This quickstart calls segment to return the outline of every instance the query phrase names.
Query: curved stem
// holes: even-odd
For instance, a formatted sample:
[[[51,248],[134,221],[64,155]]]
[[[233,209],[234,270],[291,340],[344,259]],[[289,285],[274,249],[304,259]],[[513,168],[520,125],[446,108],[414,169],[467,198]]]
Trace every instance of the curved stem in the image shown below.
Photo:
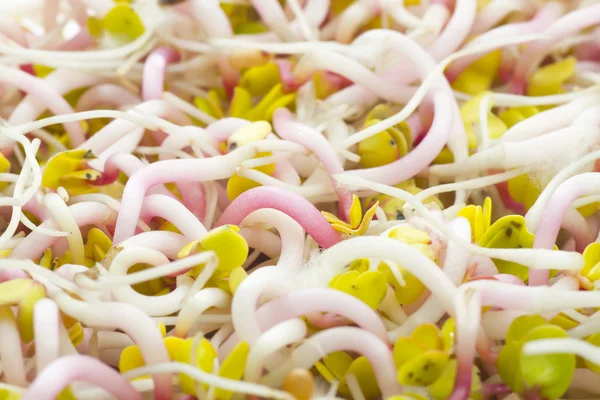
[[[401,393],[401,387],[396,380],[395,367],[390,349],[371,333],[354,327],[340,327],[326,330],[314,335],[293,351],[292,357],[295,365],[301,368],[310,368],[320,359],[329,354],[336,351],[351,351],[363,355],[369,360],[384,398]]]
[[[186,302],[178,314],[175,326],[174,335],[180,337],[185,337],[196,332],[190,332],[190,331],[201,314],[210,308],[215,307],[225,309],[230,307],[232,298],[230,294],[218,288],[205,288],[197,293]]]
[[[263,369],[268,360],[279,351],[305,338],[307,334],[307,327],[305,322],[301,318],[297,318],[284,321],[265,331],[257,340],[251,348],[246,362],[244,380],[251,382],[258,382],[263,372]]]
[[[160,217],[170,222],[185,236],[191,241],[196,240],[207,234],[207,230],[203,225],[182,203],[171,197],[161,194],[155,194],[144,197],[141,216],[142,219]]]
[[[83,111],[92,110],[101,106],[111,106],[115,108],[118,108],[126,106],[131,106],[140,102],[140,98],[135,94],[129,90],[119,85],[108,83],[96,85],[85,91],[78,100],[75,110],[79,112]]]
[[[64,389],[71,383],[75,381],[84,381],[98,386],[114,396],[120,399],[142,400],[142,395],[125,379],[116,371],[107,365],[92,357],[83,355],[70,355],[61,358],[53,362],[40,374],[37,377],[23,394],[22,400],[48,400],[55,399],[60,393]]]
[[[74,299],[64,292],[49,293],[50,297],[54,299],[62,312],[86,325],[101,328],[118,328],[127,333],[140,348],[146,365],[169,362],[169,357],[161,335],[156,325],[149,316],[137,308],[128,304],[107,302],[103,303],[92,304]],[[171,399],[172,385],[170,374],[158,374],[153,377],[155,386],[155,394],[157,399],[164,400]],[[30,399],[38,399],[36,396]],[[51,370],[47,367],[46,371]]]
[[[142,90],[142,97],[144,101],[155,100],[161,98],[164,86],[165,71],[168,64],[178,62],[181,58],[179,53],[173,48],[169,46],[161,46],[152,51],[147,58],[144,64]]]
[[[408,179],[412,178],[431,163],[447,143],[453,121],[452,102],[444,92],[437,92],[434,96],[434,121],[425,137],[418,146],[405,156],[391,163],[382,166],[345,172],[345,174],[352,175],[390,185],[396,185]]]
[[[0,81],[6,83],[17,86],[20,89],[32,96],[29,101],[36,101],[36,105],[41,103],[41,113],[43,108],[47,108],[57,115],[68,114],[75,112],[69,104],[48,82],[44,80],[31,75],[21,70],[4,66],[0,66]],[[69,122],[64,124],[65,129],[69,136],[71,143],[76,146],[84,142],[85,138],[81,125],[74,122]],[[17,124],[30,121],[38,116],[25,116],[25,112],[18,111],[18,107],[13,112],[8,121],[11,124]],[[7,154],[12,153],[12,147],[7,143],[0,143],[0,148]]]
[[[572,202],[577,198],[584,195],[594,194],[600,191],[600,173],[586,173],[574,176],[563,182],[554,192],[550,198],[542,215],[536,234],[534,244],[534,248],[539,248],[552,249],[566,211]],[[539,270],[537,271],[529,271],[529,285],[535,286],[547,284],[548,278],[548,270]]]
[[[44,298],[35,303],[33,319],[34,336],[36,347],[35,358],[36,372],[38,376],[50,363],[59,358],[60,343],[59,334],[60,329],[59,312],[58,308],[55,303],[51,300]]]
[[[115,229],[114,242],[119,243],[134,234],[136,222],[140,214],[143,200],[148,189],[156,185],[171,182],[189,180],[193,176],[193,181],[198,182],[228,178],[234,174],[237,167],[242,161],[253,157],[257,152],[253,146],[244,146],[224,156],[220,156],[204,159],[183,159],[159,161],[143,167],[132,175],[126,185],[122,196],[121,207],[128,212],[119,214]]]
[[[326,249],[341,241],[340,234],[334,230],[325,218],[309,201],[298,195],[282,189],[274,187],[257,187],[249,190],[243,193],[234,200],[223,212],[217,222],[216,226],[220,226],[228,224],[239,225],[245,217],[256,210],[266,208],[272,208],[282,212],[294,219],[320,246]]]
[[[344,171],[343,167],[337,156],[336,152],[326,138],[318,132],[306,125],[293,120],[291,112],[284,108],[280,108],[273,114],[273,121],[276,132],[283,138],[299,144],[308,148],[317,156],[330,176],[340,173]],[[339,207],[340,213],[345,220],[349,222],[349,214],[352,201],[352,192],[345,188],[338,188],[336,182],[332,177],[332,181],[339,199]]]
[[[562,3],[552,2],[546,5],[529,21],[504,25],[480,34],[471,42],[466,47],[475,45],[486,41],[508,36],[514,36],[530,34],[543,31],[545,29],[564,12],[565,7]],[[446,75],[452,83],[468,66],[486,54],[478,54],[455,61],[448,69]]]
[[[512,85],[513,93],[524,93],[527,78],[534,68],[541,62],[543,57],[551,48],[554,45],[562,39],[582,30],[600,23],[600,5],[592,5],[571,12],[553,22],[543,33],[550,38],[537,41],[528,45],[525,51],[519,59],[515,68]]]
[[[268,208],[266,209],[260,209],[253,212],[243,219],[241,225],[246,226],[256,224],[263,224],[272,225],[278,232],[281,239],[281,249],[277,265],[288,268],[295,268],[301,265],[303,257],[304,245],[304,232],[300,224],[286,214],[277,210]]]

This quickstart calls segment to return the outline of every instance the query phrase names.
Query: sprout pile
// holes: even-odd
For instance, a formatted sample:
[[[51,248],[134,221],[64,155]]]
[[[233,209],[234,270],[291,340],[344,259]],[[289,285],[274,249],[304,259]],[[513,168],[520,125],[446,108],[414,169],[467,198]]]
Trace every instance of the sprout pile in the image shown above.
[[[0,399],[5,400],[167,400],[314,399],[395,400],[600,399],[600,3],[582,0],[4,0],[0,2]]]

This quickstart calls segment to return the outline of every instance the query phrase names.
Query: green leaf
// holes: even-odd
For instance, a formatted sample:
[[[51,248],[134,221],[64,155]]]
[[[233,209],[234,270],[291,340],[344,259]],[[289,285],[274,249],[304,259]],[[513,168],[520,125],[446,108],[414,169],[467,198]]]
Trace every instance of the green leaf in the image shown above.
[[[570,384],[575,370],[576,362],[576,357],[572,354],[548,354],[544,355],[521,355],[520,370],[525,386],[531,389],[540,388],[540,394],[546,398],[553,399],[558,399],[566,392]],[[567,338],[568,336],[564,330],[557,326],[548,324],[536,327],[527,334],[523,339],[524,343],[539,339],[552,338]]]
[[[496,362],[496,366],[499,374],[505,384],[515,393],[521,393],[523,390],[523,383],[520,374],[519,365],[522,346],[522,342],[518,341],[515,341],[508,343],[501,349]]]
[[[457,362],[454,358],[447,362],[439,378],[432,384],[427,387],[427,390],[431,397],[436,400],[445,400],[449,398],[453,390],[456,376]],[[478,398],[473,395],[481,390],[481,384],[477,369],[473,366],[471,390],[472,396],[469,398]]]
[[[548,324],[547,320],[540,315],[525,315],[516,318],[511,324],[507,332],[506,338],[506,342],[509,343],[522,340],[525,335],[533,329],[539,326]]]
[[[402,384],[410,386],[426,386],[432,384],[440,377],[449,358],[447,353],[440,351],[428,351],[425,353],[413,358],[402,365],[398,371],[398,381]]]

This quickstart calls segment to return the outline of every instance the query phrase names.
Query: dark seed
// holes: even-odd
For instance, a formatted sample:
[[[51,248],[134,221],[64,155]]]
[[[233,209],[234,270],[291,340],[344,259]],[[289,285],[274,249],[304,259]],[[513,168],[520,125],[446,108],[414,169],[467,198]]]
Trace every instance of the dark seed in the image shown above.
[[[522,224],[515,221],[511,221],[510,223],[516,228],[517,228],[517,229],[522,227]]]

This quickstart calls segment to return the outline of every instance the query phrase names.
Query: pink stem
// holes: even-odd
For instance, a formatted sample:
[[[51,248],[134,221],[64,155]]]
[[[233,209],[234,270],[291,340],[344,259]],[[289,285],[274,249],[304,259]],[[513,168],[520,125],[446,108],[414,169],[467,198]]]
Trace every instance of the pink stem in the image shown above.
[[[219,120],[211,124],[205,128],[205,133],[217,140],[219,143],[227,141],[231,135],[241,128],[250,124],[251,122],[247,120],[239,118],[228,117]]]
[[[311,127],[293,120],[291,112],[284,108],[277,109],[273,116],[273,120],[274,128],[281,137],[304,146],[311,150],[321,162],[331,177],[335,190],[339,200],[339,211],[343,219],[349,222],[349,214],[352,201],[352,192],[345,188],[338,187],[337,182],[333,179],[333,175],[344,172],[343,167],[335,151],[325,137]]]
[[[391,163],[382,166],[365,169],[352,170],[344,173],[349,175],[354,176],[388,185],[396,185],[415,176],[419,172],[428,166],[445,146],[448,140],[453,117],[452,106],[451,102],[446,94],[440,91],[434,95],[434,99],[435,115],[433,124],[425,137],[419,145],[409,153],[403,157]]]
[[[169,362],[169,356],[161,335],[154,322],[148,315],[138,308],[127,303],[108,302],[90,303],[77,300],[64,293],[58,293],[54,298],[62,312],[78,320],[84,325],[106,328],[119,329],[129,336],[139,348],[141,352],[146,365],[159,364]],[[166,400],[171,399],[173,390],[172,383],[172,375],[168,373],[153,374],[155,400]]]
[[[29,275],[20,269],[10,268],[12,269],[0,269],[0,283],[1,283],[15,279],[25,279],[29,278]]]
[[[485,395],[492,396],[498,396],[502,395],[509,394],[511,393],[511,389],[506,385],[501,383],[502,384],[493,384],[489,383],[491,384],[483,384],[482,391]]]
[[[299,79],[294,76],[293,72],[294,64],[290,60],[284,59],[276,59],[275,62],[277,65],[279,70],[280,78],[282,82],[284,90],[292,92],[297,90],[300,86],[306,82],[309,77],[306,79]]]
[[[427,51],[434,61],[438,62],[456,50],[467,37],[475,18],[476,3],[469,0],[458,0],[453,14],[442,33],[434,43],[434,44],[428,47]],[[413,65],[404,65],[389,69],[382,74],[382,79],[391,80],[396,83],[412,83],[418,76],[418,69]],[[355,84],[344,90],[354,98],[361,99],[368,103],[369,100],[374,101],[374,95],[366,88],[362,88]],[[422,53],[422,49],[419,45],[418,50]],[[342,92],[333,96],[339,97]],[[425,79],[423,75],[420,76]]]
[[[296,318],[314,312],[326,312],[336,314],[346,318],[365,330],[370,332],[387,345],[391,345],[385,328],[381,321],[369,307],[342,292],[330,289],[299,289],[269,302],[259,309],[257,317],[263,330],[270,328],[285,320]]]
[[[457,355],[457,366],[456,379],[454,384],[454,388],[449,400],[468,400],[471,391],[472,371],[473,362],[475,354],[472,351],[471,354],[467,354],[463,356],[460,354]]]
[[[564,12],[564,6],[560,3],[552,2],[543,7],[530,21],[504,25],[488,31],[482,34],[468,44],[466,47],[474,46],[482,43],[500,38],[512,37],[521,35],[525,35],[537,32],[541,32],[545,29]],[[472,63],[489,53],[485,54],[477,54],[470,56],[464,57],[452,63],[447,70],[446,75],[451,83]]]
[[[375,0],[358,0],[345,9],[340,16],[335,35],[335,41],[343,43],[349,43],[362,26],[368,23],[368,21],[377,16],[380,12],[379,2]]]
[[[256,249],[270,258],[275,258],[281,254],[282,243],[280,237],[276,234],[268,230],[256,228],[241,228],[239,233],[244,237],[250,248]]]
[[[576,245],[576,251],[583,253],[587,245],[595,241],[596,237],[586,220],[575,208],[568,208],[565,213],[563,220],[561,224],[561,228],[568,232],[575,241]]]
[[[600,5],[592,5],[587,7],[581,8],[567,14],[553,22],[543,33],[551,38],[533,42],[529,44],[517,63],[512,83],[512,89],[513,93],[520,94],[524,92],[528,74],[541,60],[547,51],[554,45],[564,38],[600,23]]]
[[[590,125],[596,125],[600,120],[599,114],[600,108],[597,104],[598,100],[597,96],[582,97],[570,102],[539,113],[519,122],[508,130],[500,139],[501,142],[511,142],[522,141],[550,133],[558,129],[565,128],[572,124],[580,123]]]
[[[60,0],[46,0],[44,5],[43,16],[43,26],[45,31],[48,32],[52,30],[56,27],[57,22],[57,18],[60,6]]]
[[[128,133],[136,131],[139,127],[137,124],[124,120],[116,119],[101,129],[86,141],[77,147],[91,150],[97,154],[101,153]],[[184,113],[178,109],[161,100],[152,100],[138,105],[134,108],[142,112],[166,119],[178,125],[192,125],[191,119]]]
[[[98,226],[105,225],[111,222],[114,217],[114,211],[104,204],[93,202],[81,202],[69,206],[69,210],[78,226],[80,227],[92,224]],[[8,258],[13,259],[28,259],[33,260],[38,258],[42,255],[44,251],[58,241],[62,237],[50,236],[34,231],[25,237],[15,248],[11,253]],[[49,228],[56,228],[52,220],[45,220],[40,227]]]
[[[44,78],[43,82],[57,94],[62,96],[74,90],[97,84],[102,82],[102,78],[93,74],[59,69],[54,71]],[[37,119],[47,107],[54,112],[38,95],[32,93],[25,97],[14,110],[9,120],[9,123],[22,123]],[[83,140],[76,143],[70,143],[74,146],[81,144]],[[69,113],[74,112],[69,104]],[[79,126],[79,122],[70,123]]]
[[[556,296],[557,288],[546,286],[521,286],[493,280],[481,280],[463,284],[469,287],[481,292],[481,301],[482,306],[489,306],[506,309],[521,310],[531,314],[575,308],[596,307],[599,301],[598,293],[594,292],[572,290],[560,290],[561,295]]]
[[[209,37],[220,38],[229,38],[233,36],[233,29],[226,14],[221,7],[218,0],[192,0],[189,6],[191,13],[198,22]],[[220,58],[219,65],[223,82],[228,94],[231,95],[233,88],[239,79],[239,72],[230,66],[226,56],[224,55]]]
[[[581,61],[577,63],[576,68],[577,72],[587,72],[600,73],[600,60],[598,61]],[[594,51],[594,54],[600,54],[600,49]]]
[[[309,26],[317,28],[321,26],[325,20],[327,18],[330,6],[330,0],[307,0],[305,4],[304,10],[304,15],[306,19]],[[295,25],[298,25],[296,20],[292,22],[292,30],[295,30]]]
[[[426,301],[405,320],[401,327],[400,335],[405,336],[410,335],[411,332],[421,324],[426,323],[430,323],[437,324],[441,318],[445,315],[446,311],[443,306],[435,296],[429,296]],[[455,242],[449,241],[447,247],[445,258],[442,263],[442,267],[444,272],[454,285],[460,285],[463,281],[467,272],[468,264],[470,256],[466,250]],[[452,230],[464,240],[470,242],[471,240],[471,229],[468,221],[464,218],[458,217],[447,223]]]
[[[525,211],[523,204],[516,201],[511,197],[508,191],[508,184],[505,182],[503,182],[495,185],[497,189],[500,197],[505,206],[514,212],[520,215],[524,215]]]
[[[333,52],[316,51],[307,58],[306,58],[297,65],[294,71],[294,77],[290,78],[298,82],[303,82],[309,79],[314,71],[319,69],[331,71],[342,76],[347,79],[356,83],[363,87],[367,87],[376,95],[391,102],[400,103],[408,102],[410,98],[414,95],[414,88],[406,86],[402,83],[395,83],[396,80],[386,79],[378,75],[359,62],[347,56]]]
[[[176,182],[176,185],[181,196],[183,204],[198,218],[204,218],[206,211],[206,199],[204,187],[201,183],[195,182],[184,182]]]
[[[1,81],[15,86],[29,94],[13,112],[8,120],[9,124],[19,124],[31,121],[40,115],[27,115],[20,111],[20,106],[28,100],[40,105],[41,110],[48,107],[55,115],[69,114],[75,112],[65,99],[50,86],[47,81],[36,77],[18,69],[2,66],[0,66],[0,81]],[[71,143],[76,146],[82,143],[85,139],[81,126],[76,121],[63,124],[69,136]],[[8,147],[4,142],[0,146],[6,154],[12,153],[12,147]]]
[[[554,192],[550,198],[542,215],[536,234],[534,244],[534,248],[552,249],[554,245],[565,214],[568,208],[574,200],[581,196],[600,192],[600,173],[593,172],[580,174],[572,177],[563,182]],[[548,281],[548,270],[529,270],[529,286],[547,285]]]
[[[164,86],[166,68],[168,64],[179,62],[180,58],[181,58],[179,52],[170,46],[161,46],[154,50],[147,58],[144,64],[143,74],[142,95],[143,100],[147,101],[161,98]]]
[[[436,60],[440,60],[446,57],[460,47],[460,46],[466,39],[474,23],[476,14],[476,2],[469,0],[457,0],[454,12],[443,31],[434,43],[426,51]]]
[[[47,213],[47,209],[42,206],[38,200],[35,197],[30,200],[23,206],[23,210],[32,213],[37,218],[41,220],[46,219]]]
[[[75,19],[80,26],[82,30],[86,30],[86,24],[88,16],[86,10],[86,4],[84,0],[66,0],[69,4],[74,15]]]
[[[343,326],[351,324],[348,319],[333,313],[328,313],[324,314],[320,312],[315,312],[306,315],[306,319],[314,326],[321,329],[326,329]]]
[[[48,364],[59,358],[60,343],[59,334],[60,329],[59,314],[59,310],[56,304],[50,299],[44,298],[35,303],[34,309],[34,335],[36,350],[35,358],[36,364],[36,371],[39,375]]]
[[[514,8],[505,6],[509,3],[505,0],[494,0],[489,3],[480,12],[479,10],[470,33],[470,36],[476,36],[484,33],[490,30],[507,16],[514,11]]]
[[[25,35],[24,30],[14,18],[9,15],[5,15],[7,16],[0,17],[0,35],[5,36],[9,38],[17,43],[21,46],[25,48],[29,47],[28,44],[27,39]]]
[[[154,50],[147,58],[144,64],[142,86],[142,97],[144,101],[157,100],[161,98],[164,88],[164,84],[167,64],[179,62],[181,58],[179,53],[173,48],[169,46],[161,46]],[[159,131],[151,131],[151,135],[157,144],[161,144],[165,137],[163,133]]]
[[[399,74],[404,83],[408,83],[419,77],[424,80],[436,69],[436,61],[416,43],[405,36],[397,32],[385,30],[371,30],[360,36],[363,41],[372,40],[387,40],[394,48],[401,52],[414,61],[411,65],[405,64],[399,67],[386,71],[386,74],[391,77],[395,74]],[[460,113],[451,88],[444,76],[440,73],[432,89],[433,90],[439,89],[447,93],[452,104],[454,118],[452,120],[451,134],[448,143],[449,148],[454,154],[456,160],[463,160],[467,158],[467,148],[465,128],[460,117]],[[423,102],[421,107],[426,115],[431,106],[431,102]]]
[[[143,232],[131,237],[120,244],[123,248],[138,247],[152,248],[162,253],[170,259],[177,259],[178,252],[190,241],[182,235],[177,233],[166,231],[149,231],[147,232]]]
[[[476,339],[478,335],[481,319],[481,298],[479,292],[469,293],[467,290],[461,293],[456,301],[457,305],[456,310],[456,346],[457,368],[456,376],[453,391],[448,400],[467,400],[471,391],[472,375],[472,371],[475,358],[476,346]]]
[[[343,292],[331,289],[298,289],[268,302],[257,310],[255,304],[244,304],[239,302],[244,308],[244,315],[243,322],[252,325],[239,330],[227,339],[221,349],[224,358],[240,340],[251,341],[256,340],[261,333],[286,320],[323,312],[336,314],[352,322],[377,337],[379,342],[391,347],[387,332],[381,320],[375,312],[363,302]]]
[[[143,167],[132,175],[125,186],[122,198],[121,206],[126,212],[119,213],[115,230],[114,239],[116,245],[134,234],[136,223],[140,214],[143,199],[147,191],[153,186],[169,182],[184,181],[203,182],[213,180],[226,179],[233,175],[241,162],[254,156],[256,152],[252,146],[242,146],[241,148],[224,156],[219,156],[203,159],[183,159],[159,161]]]
[[[120,172],[124,173],[126,176],[130,177],[146,165],[139,159],[133,155],[126,153],[117,153],[108,157],[104,166],[104,171],[101,177],[97,180],[89,183],[99,186],[111,184],[117,180]],[[151,193],[160,194],[175,198],[175,196],[167,189],[162,185],[158,185],[150,189]]]
[[[289,160],[285,159],[276,162],[275,169],[273,173],[273,177],[289,184],[297,186],[301,186],[301,180],[300,176]]]
[[[91,110],[100,106],[109,106],[115,108],[134,105],[140,103],[140,98],[135,94],[122,86],[114,84],[107,83],[105,84],[100,84],[92,87],[83,94],[79,99],[76,106],[77,112]]]
[[[218,198],[217,203],[218,208],[221,210],[225,210],[231,203],[231,202],[228,197],[226,188],[222,185],[216,182],[214,182],[214,186],[216,189]]]
[[[503,49],[501,53],[501,64],[498,73],[498,77],[502,83],[508,83],[512,78],[513,72],[516,65],[517,59],[513,54],[506,49]]]
[[[264,209],[256,211],[244,219],[241,225],[248,226],[252,226],[256,224],[265,224],[271,226],[276,229],[281,239],[281,249],[276,266],[281,266],[287,268],[302,265],[305,240],[304,231],[301,226],[290,217],[279,211],[271,209]]]
[[[177,188],[186,207],[194,213],[198,218],[204,218],[206,211],[206,203],[205,190],[202,183],[196,182],[181,181],[176,183]],[[182,150],[188,147],[200,136],[205,136],[206,132],[197,127],[185,127],[186,131],[178,135],[172,135],[168,137],[162,142],[161,147],[171,150]],[[159,160],[172,159],[176,158],[175,155],[165,153],[159,155]],[[218,144],[215,142],[213,147],[218,148]]]
[[[418,145],[423,138],[426,132],[424,129],[423,124],[419,115],[418,114],[414,114],[409,117],[406,121],[412,133],[413,137],[413,145]]]
[[[523,281],[514,275],[508,274],[498,274],[494,275],[479,275],[469,278],[469,281],[482,280],[495,280],[504,282],[517,285],[524,285]]]
[[[83,50],[92,46],[95,41],[86,28],[81,31],[74,37],[64,42],[57,46],[57,50],[64,51],[74,51]]]
[[[55,361],[42,371],[23,394],[22,400],[51,400],[56,398],[62,390],[66,388],[69,384],[75,381],[84,381],[98,386],[120,399],[142,400],[142,395],[115,370],[98,360],[92,357],[83,355],[69,355],[61,358]]]
[[[579,45],[575,48],[574,54],[577,59],[580,60],[578,64],[589,62],[596,64],[600,61],[600,45],[595,42],[587,42]],[[598,30],[595,31],[596,35],[598,35]],[[598,72],[596,68],[596,71],[591,72]]]
[[[185,236],[191,241],[196,240],[205,235],[207,231],[200,221],[181,203],[177,200],[171,197],[159,194],[149,195],[144,198],[141,218],[148,218],[157,217],[162,218],[170,222]]]
[[[294,354],[294,358],[298,360],[300,368],[310,368],[320,359],[326,355],[338,351],[351,351],[365,356],[369,361],[375,374],[378,385],[382,392],[383,398],[388,398],[401,393],[401,388],[396,378],[396,370],[390,348],[377,339],[372,333],[353,327],[340,327],[322,331],[307,339]]]
[[[272,208],[280,211],[288,215],[301,225],[302,227],[321,247],[326,249],[340,242],[341,239],[339,233],[334,230],[329,223],[317,209],[306,199],[296,194],[277,187],[263,187],[265,186],[251,189],[243,193],[235,199],[228,208],[224,210],[217,223],[216,226],[220,226],[228,224],[239,225],[244,218],[251,213],[256,210],[264,208]]]

